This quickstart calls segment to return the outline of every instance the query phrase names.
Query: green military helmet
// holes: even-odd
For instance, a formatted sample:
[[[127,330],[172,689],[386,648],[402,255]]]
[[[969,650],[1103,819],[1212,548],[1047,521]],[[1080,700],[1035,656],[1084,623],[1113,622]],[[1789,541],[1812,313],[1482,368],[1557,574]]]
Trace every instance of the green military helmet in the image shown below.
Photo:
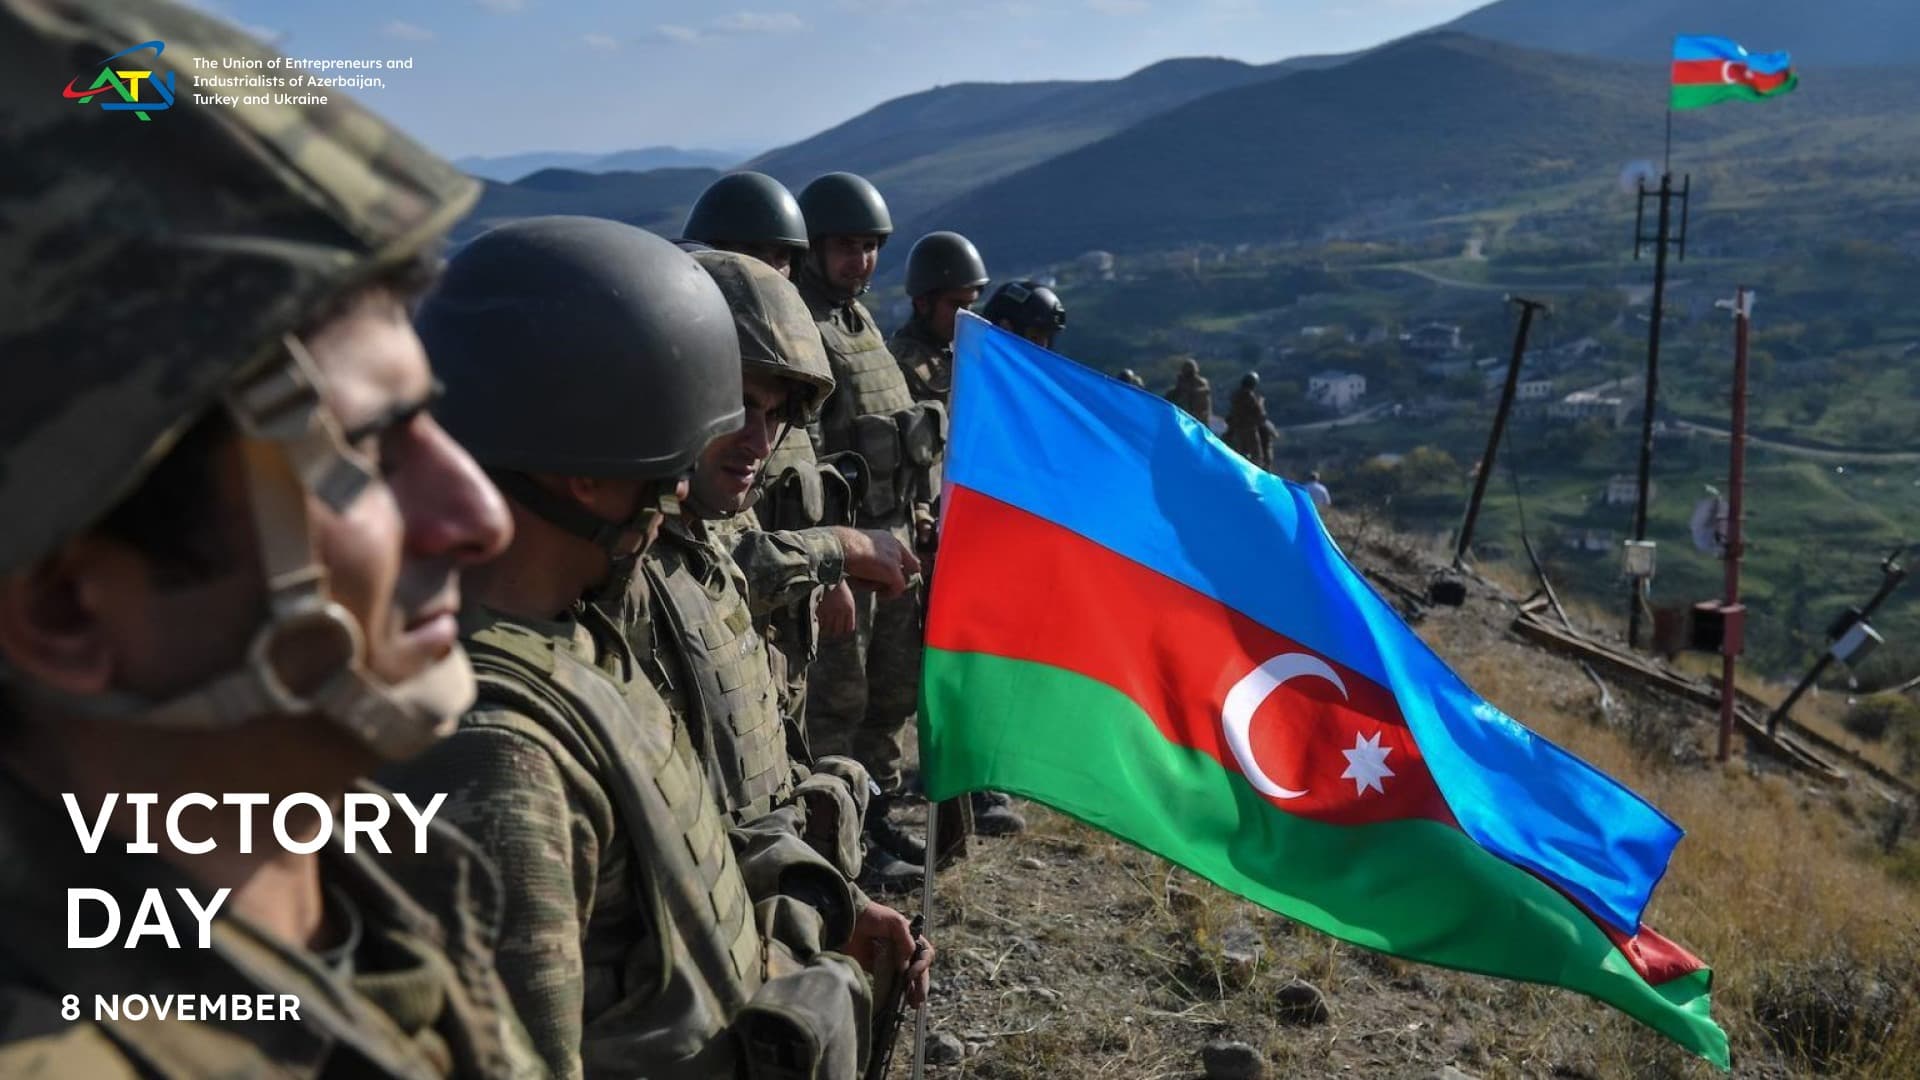
[[[789,246],[803,253],[808,247],[807,225],[798,202],[788,189],[772,177],[757,172],[745,171],[724,175],[706,188],[693,205],[681,234],[683,239],[729,250],[761,245]]]
[[[1005,283],[994,292],[982,309],[982,317],[994,324],[1006,323],[1017,332],[1039,331],[1056,332],[1066,326],[1066,309],[1056,293],[1051,289],[1030,280]]]
[[[1256,389],[1260,383],[1260,375],[1256,372],[1248,372],[1243,377],[1241,381],[1241,387],[1244,389]]]
[[[908,255],[905,283],[907,295],[916,298],[944,290],[984,287],[990,280],[983,260],[975,246],[963,235],[949,231],[936,231],[921,237],[913,246]]]
[[[168,3],[129,4],[110,0],[0,0],[0,159],[14,163],[0,183],[0,355],[9,362],[0,415],[0,573],[17,568],[90,525],[136,485],[182,433],[240,380],[285,357],[281,338],[316,316],[329,302],[428,250],[473,203],[476,183],[339,94],[327,106],[196,106],[188,97],[195,59],[272,59],[276,52],[204,14]],[[110,58],[115,68],[149,68],[138,99],[152,102],[144,122],[111,84],[90,100],[77,94],[99,82]]]
[[[803,407],[806,421],[811,421],[835,385],[818,327],[796,287],[781,273],[756,258],[726,251],[706,250],[693,253],[695,259],[711,275],[731,309],[744,371],[760,371],[803,385],[806,395]]]
[[[885,201],[871,183],[856,174],[841,172],[824,174],[808,183],[798,195],[798,203],[805,218],[808,238],[832,235],[878,235],[884,239],[893,233],[893,224]]]
[[[435,415],[484,467],[514,472],[666,479],[685,474],[710,439],[740,428],[743,418],[738,339],[726,300],[701,266],[672,243],[631,225],[598,218],[554,216],[516,220],[486,232],[458,251],[416,317],[417,328],[447,386]]]

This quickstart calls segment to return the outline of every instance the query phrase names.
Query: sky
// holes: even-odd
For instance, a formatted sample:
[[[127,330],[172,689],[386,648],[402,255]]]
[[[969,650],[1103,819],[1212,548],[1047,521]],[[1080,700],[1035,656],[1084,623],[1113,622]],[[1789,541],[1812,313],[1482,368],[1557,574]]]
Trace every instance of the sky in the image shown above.
[[[803,139],[894,97],[954,82],[1115,78],[1171,56],[1225,56],[1254,63],[1369,46],[1452,19],[1484,0],[327,0],[190,0],[196,5],[277,40],[284,53],[300,57],[414,58],[412,70],[386,73],[388,88],[360,92],[359,99],[447,156],[548,151],[606,152],[658,145],[756,152]]]

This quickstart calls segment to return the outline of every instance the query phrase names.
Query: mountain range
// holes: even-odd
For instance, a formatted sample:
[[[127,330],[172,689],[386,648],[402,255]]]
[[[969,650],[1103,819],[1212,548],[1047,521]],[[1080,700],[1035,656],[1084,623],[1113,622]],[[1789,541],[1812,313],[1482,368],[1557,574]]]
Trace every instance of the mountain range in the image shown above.
[[[1438,30],[1345,56],[1302,57],[1262,66],[1215,58],[1171,59],[1113,81],[954,84],[895,99],[819,134],[745,162],[798,188],[819,172],[858,171],[881,187],[903,235],[950,227],[967,233],[1002,266],[1033,268],[1096,248],[1140,252],[1203,243],[1294,242],[1405,231],[1543,191],[1570,205],[1606,194],[1626,161],[1661,156],[1668,40],[1674,31],[1714,31],[1739,37],[1757,50],[1792,48],[1804,76],[1801,90],[1781,102],[1681,113],[1674,127],[1679,162],[1712,160],[1721,203],[1791,199],[1835,202],[1854,197],[1846,182],[1862,177],[1903,183],[1920,134],[1920,67],[1898,51],[1920,31],[1920,4],[1907,0],[1627,0],[1498,0]],[[724,163],[601,174],[575,165],[492,185],[465,229],[526,213],[596,213],[675,234],[688,206]],[[1903,227],[1920,209],[1900,204],[1890,220],[1858,221],[1863,228]],[[1894,195],[1883,186],[1869,193],[1883,206]]]
[[[711,149],[683,149],[664,145],[602,154],[578,152],[540,151],[497,156],[472,156],[456,159],[454,164],[471,175],[482,179],[511,183],[547,169],[563,169],[588,173],[637,172],[666,168],[701,168],[726,169],[752,155],[735,151]]]

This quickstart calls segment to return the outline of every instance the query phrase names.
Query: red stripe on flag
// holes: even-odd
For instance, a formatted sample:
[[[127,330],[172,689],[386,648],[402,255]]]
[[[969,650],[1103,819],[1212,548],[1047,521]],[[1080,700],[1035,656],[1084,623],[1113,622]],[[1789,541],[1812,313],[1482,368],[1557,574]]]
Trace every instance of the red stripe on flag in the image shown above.
[[[1169,741],[1205,753],[1236,773],[1248,774],[1222,724],[1231,689],[1263,663],[1289,654],[1311,658],[1296,666],[1327,665],[1346,692],[1316,674],[1300,674],[1279,684],[1252,712],[1248,730],[1252,766],[1278,788],[1305,794],[1267,797],[1274,806],[1293,814],[1339,825],[1421,817],[1455,825],[1392,695],[1384,688],[1188,587],[1037,516],[968,489],[949,487],[926,639],[927,647],[1003,656],[1070,670],[1114,687],[1139,704]]]
[[[1791,70],[1769,73],[1755,72],[1743,63],[1715,60],[1673,61],[1672,68],[1672,83],[1677,86],[1718,85],[1748,86],[1763,94],[1777,90],[1791,78]]]

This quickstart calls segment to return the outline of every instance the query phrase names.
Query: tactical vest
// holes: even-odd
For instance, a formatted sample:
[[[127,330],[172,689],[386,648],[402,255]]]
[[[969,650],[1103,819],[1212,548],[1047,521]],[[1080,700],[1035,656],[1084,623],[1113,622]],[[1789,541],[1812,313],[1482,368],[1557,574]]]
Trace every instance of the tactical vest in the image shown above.
[[[893,353],[913,397],[921,401],[933,400],[948,404],[951,392],[953,357],[951,345],[943,345],[931,339],[917,320],[912,320],[896,332],[888,341],[889,350]]]
[[[811,275],[803,273],[799,284],[818,325],[836,384],[820,420],[821,450],[829,454],[851,451],[859,454],[867,466],[867,487],[861,507],[867,525],[884,528],[902,525],[910,519],[915,480],[931,461],[915,464],[909,433],[928,429],[928,419],[914,400],[899,367],[867,309],[856,301],[838,305],[825,295],[823,286]],[[944,413],[938,427],[938,450],[944,446]]]
[[[575,656],[575,647],[593,655],[619,638],[612,626],[580,627],[574,644],[507,623],[496,623],[467,641],[479,683],[479,702],[527,720],[573,755],[604,783],[632,850],[631,863],[646,925],[620,956],[587,944],[585,963],[614,969],[584,973],[589,984],[608,979],[647,1004],[639,1017],[622,1001],[616,1064],[627,1071],[666,1079],[735,1074],[740,1054],[727,1026],[764,982],[766,961],[745,884],[693,747],[645,680],[635,675],[621,683]],[[589,1073],[594,1072],[594,1020],[590,1015],[583,1055]]]
[[[736,825],[763,816],[790,797],[792,780],[779,700],[765,642],[754,627],[747,601],[745,579],[728,553],[716,550],[703,530],[701,540],[681,522],[669,523],[643,561],[649,588],[654,598],[662,644],[674,654],[673,664],[654,663],[657,673],[679,672],[676,690],[718,796]]]

